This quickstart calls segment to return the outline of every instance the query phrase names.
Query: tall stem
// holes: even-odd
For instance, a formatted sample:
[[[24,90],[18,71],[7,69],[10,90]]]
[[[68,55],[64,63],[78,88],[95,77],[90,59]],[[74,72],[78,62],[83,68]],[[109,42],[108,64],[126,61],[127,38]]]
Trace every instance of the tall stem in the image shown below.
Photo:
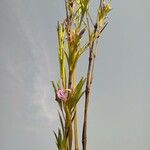
[[[83,150],[86,150],[87,148],[87,125],[88,109],[90,97],[91,86],[93,77],[94,63],[95,58],[94,47],[94,41],[91,42],[90,40],[91,40],[90,36],[91,36],[89,24],[88,19],[87,17],[87,21],[89,36],[89,44],[90,42],[89,49],[89,61],[88,65],[87,78],[86,84],[85,95],[85,100],[84,115],[83,125],[82,138],[82,146]],[[94,37],[96,32],[96,27],[94,31]]]
[[[77,121],[77,107],[76,105],[75,111],[74,124],[74,138],[75,146],[75,150],[79,150],[78,141],[78,134]],[[76,86],[76,68],[75,66],[73,79],[74,83],[74,89]]]
[[[68,129],[68,148],[69,146],[68,150],[71,150],[72,148],[72,124],[70,119],[70,123]],[[69,71],[68,84],[68,89],[71,89],[72,83],[72,74],[70,70]],[[69,92],[68,90],[68,94],[71,94]],[[71,115],[70,118],[71,120]],[[70,112],[69,111],[69,113],[70,113]]]
[[[86,87],[85,96],[85,100],[84,115],[83,127],[82,138],[82,144],[83,150],[86,150],[87,142],[87,118],[88,108],[90,96],[90,84],[91,86],[90,82],[91,78],[92,62],[92,58],[93,60],[92,53],[92,49],[90,49],[89,60],[88,68],[87,77]]]

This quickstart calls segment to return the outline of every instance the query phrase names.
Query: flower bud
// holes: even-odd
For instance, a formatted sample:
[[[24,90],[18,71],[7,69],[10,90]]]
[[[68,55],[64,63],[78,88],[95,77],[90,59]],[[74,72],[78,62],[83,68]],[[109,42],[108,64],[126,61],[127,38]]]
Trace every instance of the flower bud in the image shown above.
[[[67,99],[68,95],[66,91],[62,89],[61,89],[57,91],[57,97],[61,100],[65,102],[67,101]]]

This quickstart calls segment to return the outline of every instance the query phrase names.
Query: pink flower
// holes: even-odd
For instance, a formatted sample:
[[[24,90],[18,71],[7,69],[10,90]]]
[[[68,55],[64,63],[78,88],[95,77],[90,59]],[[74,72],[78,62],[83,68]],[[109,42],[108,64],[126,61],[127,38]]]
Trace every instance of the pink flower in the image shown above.
[[[69,40],[71,44],[73,44],[75,40],[75,34],[76,36],[75,31],[71,31],[69,36]]]
[[[107,4],[104,0],[102,4],[102,9],[104,10],[106,7]]]
[[[66,91],[62,89],[61,89],[57,91],[57,97],[65,102],[67,101],[67,99],[68,95]]]

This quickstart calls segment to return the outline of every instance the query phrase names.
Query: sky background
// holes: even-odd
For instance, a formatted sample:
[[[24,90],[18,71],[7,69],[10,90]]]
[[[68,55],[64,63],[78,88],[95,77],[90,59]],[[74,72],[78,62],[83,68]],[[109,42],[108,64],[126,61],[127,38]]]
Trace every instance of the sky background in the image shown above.
[[[54,100],[54,95],[50,81],[58,79],[57,49],[56,25],[57,21],[62,19],[64,15],[64,4],[63,0],[0,0],[0,150],[56,150],[55,139],[52,131],[57,129],[58,125],[57,110],[57,106]],[[149,17],[150,11],[149,7],[150,5],[150,0],[131,0],[120,1],[112,0],[113,10],[110,15],[109,24],[103,34],[98,50],[98,54],[96,62],[95,74],[89,113],[88,150],[150,150],[150,84],[150,21]],[[85,56],[80,63],[78,73],[82,75],[86,69]],[[97,7],[98,0],[93,1],[91,5],[93,14]],[[82,113],[83,103],[81,101],[78,112]],[[80,126],[83,122],[79,120]],[[80,113],[80,119],[83,118]]]

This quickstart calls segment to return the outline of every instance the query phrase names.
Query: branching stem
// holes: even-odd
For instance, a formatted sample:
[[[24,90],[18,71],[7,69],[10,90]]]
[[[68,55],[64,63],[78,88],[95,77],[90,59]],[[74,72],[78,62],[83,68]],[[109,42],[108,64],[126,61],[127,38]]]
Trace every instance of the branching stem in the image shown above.
[[[93,79],[94,64],[96,55],[94,49],[94,45],[95,41],[94,39],[91,43],[90,45],[89,43],[89,60],[88,64],[87,79],[86,84],[85,95],[85,99],[84,114],[83,126],[82,137],[82,146],[83,150],[86,150],[87,148],[87,125],[88,109],[90,97],[91,87]],[[87,17],[87,22],[89,34],[89,40],[91,40],[90,37],[91,36],[89,24],[88,18]],[[94,30],[94,37],[96,32],[96,27]]]

